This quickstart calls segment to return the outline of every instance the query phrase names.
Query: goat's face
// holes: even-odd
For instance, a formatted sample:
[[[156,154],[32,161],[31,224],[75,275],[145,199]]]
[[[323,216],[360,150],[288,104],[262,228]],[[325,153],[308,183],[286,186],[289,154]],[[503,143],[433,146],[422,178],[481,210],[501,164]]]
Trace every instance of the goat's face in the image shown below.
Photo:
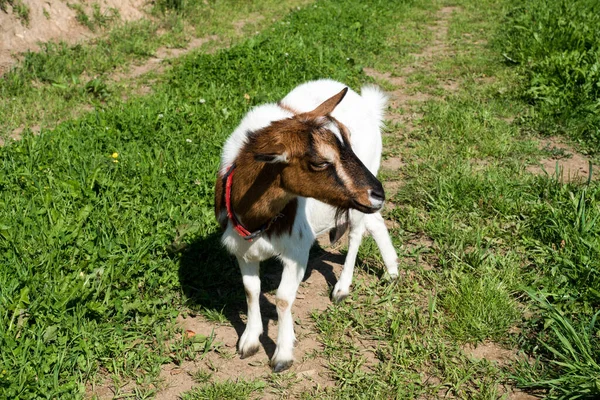
[[[352,150],[348,131],[345,126],[330,116],[331,111],[339,103],[346,93],[346,89],[310,112],[296,115],[289,119],[278,121],[250,136],[254,160],[279,165],[280,187],[291,194],[317,199],[338,208],[353,208],[365,213],[372,213],[381,209],[384,201],[384,191],[382,185],[360,160]]]

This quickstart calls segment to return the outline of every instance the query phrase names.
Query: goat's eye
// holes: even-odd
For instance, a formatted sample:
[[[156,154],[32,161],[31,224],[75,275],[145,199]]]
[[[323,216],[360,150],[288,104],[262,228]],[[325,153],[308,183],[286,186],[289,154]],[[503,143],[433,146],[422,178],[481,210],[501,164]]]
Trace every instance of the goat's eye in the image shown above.
[[[320,161],[318,162],[310,162],[310,167],[314,170],[321,170],[325,169],[331,165],[331,163],[326,161]]]

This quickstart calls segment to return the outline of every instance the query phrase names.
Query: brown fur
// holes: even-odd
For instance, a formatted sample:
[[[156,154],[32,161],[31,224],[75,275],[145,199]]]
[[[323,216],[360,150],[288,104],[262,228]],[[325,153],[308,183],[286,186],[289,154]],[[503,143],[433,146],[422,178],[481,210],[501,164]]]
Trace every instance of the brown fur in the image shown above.
[[[225,200],[224,196],[225,192],[225,186],[224,177],[218,173],[215,185],[215,198],[214,207],[215,215],[220,226],[222,230],[226,229],[228,219],[226,217],[222,219],[221,210],[225,210]]]
[[[285,300],[277,298],[276,301],[276,306],[279,310],[283,311],[287,309],[289,306],[289,302]]]
[[[295,220],[298,204],[297,198],[292,199],[278,215],[269,228],[267,232],[268,236],[286,234],[291,235],[293,230],[293,224]],[[302,232],[299,233],[302,235]]]

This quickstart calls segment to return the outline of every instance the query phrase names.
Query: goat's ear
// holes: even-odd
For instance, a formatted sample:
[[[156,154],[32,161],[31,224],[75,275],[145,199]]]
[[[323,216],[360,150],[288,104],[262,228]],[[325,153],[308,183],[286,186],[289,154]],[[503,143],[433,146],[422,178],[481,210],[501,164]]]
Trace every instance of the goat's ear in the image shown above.
[[[284,152],[280,153],[258,153],[254,154],[254,160],[256,161],[275,164],[276,163],[288,163],[288,156],[287,152]]]
[[[287,147],[279,141],[277,137],[272,138],[262,135],[260,140],[257,140],[256,146],[254,147],[253,154],[254,161],[274,164],[279,163],[289,163],[289,155]]]
[[[335,108],[343,99],[348,91],[348,87],[346,87],[340,91],[340,92],[326,100],[322,103],[316,108],[312,111],[307,114],[309,114],[316,117],[329,115]]]

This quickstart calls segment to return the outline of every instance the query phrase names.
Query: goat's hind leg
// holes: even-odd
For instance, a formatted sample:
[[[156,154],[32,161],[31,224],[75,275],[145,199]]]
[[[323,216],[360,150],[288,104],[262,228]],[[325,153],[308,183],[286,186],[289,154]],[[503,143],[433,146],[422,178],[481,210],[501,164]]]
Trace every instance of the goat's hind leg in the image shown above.
[[[241,272],[246,295],[247,304],[248,308],[246,328],[239,341],[238,350],[241,358],[249,357],[257,353],[260,347],[259,337],[263,332],[263,328],[259,302],[261,286],[259,272],[259,262],[247,262],[238,257],[238,261]]]
[[[380,213],[368,214],[364,214],[357,212],[351,213],[348,251],[340,277],[333,290],[332,297],[335,302],[343,301],[349,294],[350,288],[353,278],[353,273],[358,252],[365,229],[373,236],[381,252],[389,277],[395,280],[398,276],[398,258],[384,221]]]
[[[350,288],[353,278],[353,273],[358,252],[365,229],[365,223],[364,219],[365,215],[359,212],[351,211],[350,214],[350,224],[348,249],[343,268],[338,281],[334,287],[332,294],[332,298],[334,302],[342,302],[349,294]]]
[[[393,279],[398,278],[398,257],[383,218],[379,212],[365,215],[365,223],[367,231],[373,236],[381,252],[384,263],[386,267],[388,276]]]

